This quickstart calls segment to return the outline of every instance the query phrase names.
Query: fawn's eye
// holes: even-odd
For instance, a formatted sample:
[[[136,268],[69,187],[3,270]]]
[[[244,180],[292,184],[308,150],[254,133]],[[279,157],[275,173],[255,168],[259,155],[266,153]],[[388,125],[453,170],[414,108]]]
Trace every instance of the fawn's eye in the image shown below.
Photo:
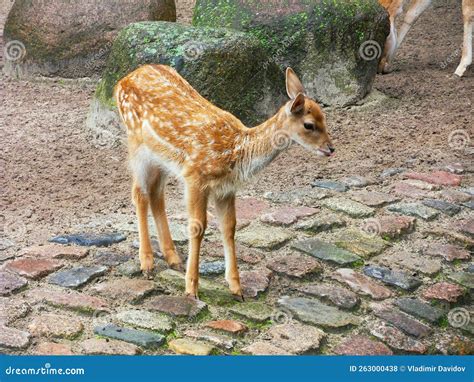
[[[304,128],[308,130],[314,130],[314,124],[310,123],[304,123]]]

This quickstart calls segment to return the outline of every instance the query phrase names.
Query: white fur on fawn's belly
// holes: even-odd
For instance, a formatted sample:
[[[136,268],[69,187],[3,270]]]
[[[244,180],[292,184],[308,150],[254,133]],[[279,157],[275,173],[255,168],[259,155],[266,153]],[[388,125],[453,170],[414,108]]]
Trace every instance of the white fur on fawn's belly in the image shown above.
[[[161,157],[144,144],[142,144],[134,153],[130,160],[130,168],[133,174],[135,180],[141,189],[143,193],[148,193],[152,184],[155,179],[154,173],[161,171],[165,171],[166,173],[170,173],[180,178],[181,176],[181,170],[177,164]]]

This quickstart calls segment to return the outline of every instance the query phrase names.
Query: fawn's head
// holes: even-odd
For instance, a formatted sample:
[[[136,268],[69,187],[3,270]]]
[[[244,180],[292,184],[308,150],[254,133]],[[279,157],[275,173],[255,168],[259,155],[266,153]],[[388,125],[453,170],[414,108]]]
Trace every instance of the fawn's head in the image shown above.
[[[283,123],[283,128],[292,140],[298,143],[308,150],[316,153],[321,156],[331,156],[335,150],[327,131],[325,117],[319,105],[313,100],[305,95],[305,89],[296,74],[291,68],[287,68],[286,73],[286,87],[287,93],[290,98],[284,108],[285,117]]]

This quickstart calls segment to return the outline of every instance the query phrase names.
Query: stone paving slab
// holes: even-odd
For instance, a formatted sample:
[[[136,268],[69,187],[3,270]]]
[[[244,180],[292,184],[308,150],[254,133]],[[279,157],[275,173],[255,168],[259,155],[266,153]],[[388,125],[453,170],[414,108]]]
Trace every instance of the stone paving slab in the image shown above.
[[[189,338],[199,341],[203,341],[207,343],[211,344],[226,351],[232,350],[236,344],[236,340],[228,336],[201,329],[189,329],[184,332],[184,335]]]
[[[341,212],[346,214],[354,218],[360,218],[369,217],[375,214],[375,210],[374,209],[363,204],[349,199],[341,198],[331,198],[322,201],[322,205],[336,212]]]
[[[33,318],[28,328],[32,335],[39,337],[52,338],[57,338],[74,339],[83,331],[84,327],[82,322],[78,318],[50,313],[43,313]]]
[[[23,289],[28,283],[28,281],[22,277],[5,271],[0,271],[0,296],[7,296],[17,292]]]
[[[35,280],[43,277],[47,275],[60,269],[63,265],[62,263],[56,260],[43,259],[27,258],[18,258],[20,259],[13,260],[6,263],[4,269],[12,272],[24,277]]]
[[[75,260],[79,260],[87,256],[89,252],[88,248],[73,246],[69,246],[57,244],[49,244],[47,245],[39,245],[28,247],[20,251],[19,256],[39,258],[60,259]]]
[[[92,355],[135,355],[141,352],[139,347],[133,344],[122,341],[111,339],[96,338],[92,338],[84,341],[79,344],[83,354]]]
[[[34,353],[36,355],[74,355],[70,345],[52,342],[42,342],[35,348]]]
[[[301,278],[320,273],[322,270],[321,264],[317,260],[305,255],[297,253],[292,253],[290,254],[283,254],[270,258],[266,266],[270,269],[279,274],[282,274],[290,277]]]
[[[334,353],[340,355],[356,355],[360,356],[375,355],[392,355],[393,353],[386,345],[381,342],[375,341],[367,336],[359,335],[355,335],[351,337],[344,340],[334,349]]]
[[[372,335],[377,338],[385,342],[387,345],[396,350],[410,353],[425,354],[428,350],[427,346],[421,342],[415,339],[408,336],[398,329],[385,323],[379,321],[377,322],[369,323],[368,327]]]
[[[105,247],[126,240],[126,236],[121,233],[105,233],[101,234],[91,233],[82,233],[76,234],[61,235],[51,238],[49,241],[53,243],[61,244],[65,245],[70,244],[89,247],[90,246]]]
[[[324,327],[335,328],[344,327],[350,325],[357,325],[360,323],[360,319],[352,314],[340,310],[334,307],[324,304],[316,299],[301,297],[294,297],[294,298],[285,296],[278,300],[279,306],[290,311],[295,317],[297,319],[305,323]]]
[[[373,235],[353,229],[349,229],[338,233],[335,238],[335,243],[336,245],[362,257],[367,258],[382,253],[389,244],[389,243],[384,240],[377,235]]]
[[[392,296],[392,292],[387,288],[373,281],[366,276],[351,269],[347,268],[342,268],[337,270],[333,273],[331,277],[339,282],[347,284],[354,292],[372,297],[373,299],[380,300],[388,298]]]
[[[318,209],[302,206],[304,207],[292,206],[284,206],[276,209],[272,211],[262,215],[260,219],[263,223],[280,226],[288,226],[292,224],[297,222],[299,219],[312,216],[318,212]]]
[[[97,284],[91,289],[96,293],[106,298],[118,301],[137,302],[139,301],[156,290],[156,285],[152,280],[134,279],[122,279],[118,279]]]
[[[442,257],[447,261],[451,262],[457,260],[467,260],[471,258],[470,252],[465,249],[461,248],[461,247],[450,244],[445,244],[435,243],[437,244],[432,244],[427,247],[423,251],[425,255],[431,256]]]
[[[387,211],[400,213],[405,215],[417,217],[428,221],[432,220],[438,217],[439,212],[431,208],[419,203],[399,203],[388,206]]]
[[[387,255],[382,255],[372,259],[388,267],[395,267],[416,272],[420,272],[430,276],[435,275],[440,272],[442,265],[440,260],[424,256],[417,253],[409,253],[401,251]]]
[[[297,242],[292,245],[293,248],[312,256],[321,260],[326,261],[340,265],[349,265],[363,260],[358,256],[345,250],[341,249],[334,245],[329,243],[326,243],[316,239],[308,239],[301,241]]]
[[[19,349],[23,349],[27,347],[30,343],[31,336],[28,332],[0,325],[0,348]]]
[[[73,291],[60,291],[40,289],[29,290],[28,296],[36,301],[44,302],[50,305],[75,311],[92,314],[95,313],[109,310],[109,305],[107,301],[101,298]]]
[[[371,207],[381,207],[386,205],[392,203],[399,201],[399,198],[392,195],[380,192],[371,191],[359,191],[347,195],[353,200],[368,206]]]
[[[254,224],[251,225],[236,234],[236,240],[250,247],[252,247],[269,250],[278,248],[282,246],[294,237],[294,234],[289,230],[278,227],[271,227]]]
[[[2,297],[0,297],[0,325],[7,325],[11,323],[19,318],[25,317],[31,310],[29,305],[25,302],[17,299]]]
[[[440,319],[445,315],[445,311],[435,306],[433,306],[421,300],[416,298],[403,297],[398,299],[394,302],[401,310],[407,313],[433,323],[439,322]]]
[[[264,322],[270,319],[275,314],[275,310],[271,307],[261,302],[246,302],[237,304],[229,308],[230,312],[238,316],[254,322]]]
[[[50,275],[48,279],[49,283],[61,286],[67,288],[78,288],[84,285],[94,278],[102,275],[109,269],[104,266],[79,266],[70,269],[62,270]]]
[[[299,291],[310,296],[313,296],[328,300],[335,305],[341,308],[347,309],[351,309],[358,305],[360,301],[359,297],[354,293],[344,288],[333,285],[327,284],[308,284],[295,289]]]
[[[198,341],[194,341],[186,339],[174,339],[169,342],[169,348],[173,351],[178,354],[191,355],[209,355],[215,349],[210,345],[203,342]]]
[[[365,266],[364,269],[364,274],[374,278],[380,280],[386,284],[396,286],[402,289],[410,291],[415,289],[422,284],[421,280],[405,272],[390,269],[386,267],[374,266]]]
[[[131,326],[137,328],[145,329],[158,332],[164,334],[168,333],[173,330],[174,326],[173,320],[169,316],[144,310],[133,309],[131,310],[124,310],[116,313],[115,318],[122,324]]]
[[[330,231],[334,229],[344,227],[348,223],[336,215],[319,215],[300,222],[295,225],[295,229],[308,232],[317,233],[326,231]]]
[[[100,336],[131,343],[144,348],[155,348],[159,347],[164,344],[165,340],[164,336],[156,333],[132,329],[122,327],[112,324],[105,324],[107,325],[98,326],[94,328],[94,333]]]
[[[162,295],[147,299],[143,306],[147,309],[164,313],[172,316],[193,318],[203,311],[207,306],[204,302],[184,296],[174,296]]]

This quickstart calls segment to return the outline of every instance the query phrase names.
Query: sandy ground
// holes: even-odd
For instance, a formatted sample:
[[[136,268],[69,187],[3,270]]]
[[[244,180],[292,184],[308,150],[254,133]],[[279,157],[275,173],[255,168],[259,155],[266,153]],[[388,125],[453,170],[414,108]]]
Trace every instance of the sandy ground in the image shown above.
[[[293,186],[307,186],[316,178],[339,178],[352,175],[377,176],[385,168],[403,166],[421,170],[442,167],[447,163],[459,162],[472,171],[473,150],[458,150],[450,146],[448,138],[455,130],[462,130],[473,137],[473,119],[474,73],[471,68],[461,81],[451,76],[459,61],[459,46],[462,40],[462,26],[459,2],[452,0],[431,8],[423,15],[409,34],[396,60],[394,73],[376,78],[375,88],[385,95],[380,101],[360,107],[327,111],[328,125],[337,149],[337,155],[330,160],[323,160],[295,145],[276,160],[241,194],[261,194],[266,191],[287,189]],[[93,227],[104,230],[115,221],[125,225],[134,223],[133,207],[130,201],[130,180],[126,164],[126,151],[124,147],[111,148],[94,141],[84,126],[95,85],[89,81],[69,81],[59,80],[31,82],[11,80],[0,74],[0,198],[2,223],[18,247],[47,240],[53,234]],[[176,182],[171,182],[168,192],[169,205],[175,213],[183,208]],[[179,21],[189,22],[191,1],[177,1]],[[10,1],[4,0],[0,3],[0,27],[4,19]],[[467,184],[472,184],[472,174],[467,174]]]

